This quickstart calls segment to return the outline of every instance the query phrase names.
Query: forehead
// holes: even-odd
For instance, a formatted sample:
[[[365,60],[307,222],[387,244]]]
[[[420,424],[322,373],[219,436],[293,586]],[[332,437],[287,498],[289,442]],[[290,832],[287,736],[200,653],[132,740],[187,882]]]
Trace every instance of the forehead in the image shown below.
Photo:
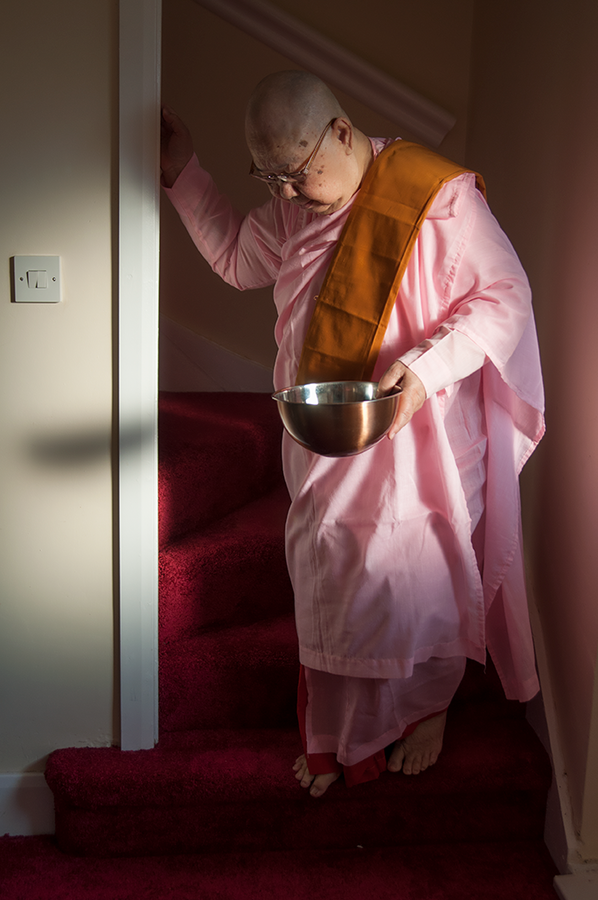
[[[295,169],[303,163],[309,154],[309,149],[306,151],[304,147],[298,147],[288,143],[279,143],[281,144],[259,145],[250,148],[251,155],[257,167],[265,171],[272,171],[272,172]]]
[[[254,133],[248,141],[248,145],[255,164],[262,170],[275,171],[292,170],[298,168],[309,156],[317,140],[318,135],[313,135],[310,130],[299,125],[293,126],[286,122],[284,129],[263,130],[259,135]]]

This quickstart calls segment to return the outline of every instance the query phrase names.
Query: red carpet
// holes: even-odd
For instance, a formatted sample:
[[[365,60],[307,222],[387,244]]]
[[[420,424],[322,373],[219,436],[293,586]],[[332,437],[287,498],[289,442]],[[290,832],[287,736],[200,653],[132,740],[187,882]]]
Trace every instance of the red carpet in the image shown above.
[[[284,563],[283,523],[288,504],[280,469],[280,424],[275,404],[266,394],[166,394],[160,404],[160,630],[160,742],[156,750],[122,753],[116,749],[64,749],[52,754],[45,774],[56,799],[56,840],[0,840],[0,862],[9,879],[1,898],[107,897],[357,897],[372,889],[379,897],[422,898],[553,897],[551,883],[555,870],[541,842],[551,767],[519,704],[506,701],[493,668],[470,664],[449,715],[444,751],[437,765],[419,777],[384,774],[378,781],[348,789],[338,781],[321,800],[313,800],[292,778],[291,765],[300,748],[294,712],[298,665],[291,590]]]
[[[541,842],[434,845],[390,848],[354,848],[342,851],[313,850],[309,853],[277,852],[215,854],[96,860],[62,855],[48,838],[0,838],[0,895],[3,900],[189,900],[365,900],[506,900],[555,900],[556,895],[552,887],[553,867]]]

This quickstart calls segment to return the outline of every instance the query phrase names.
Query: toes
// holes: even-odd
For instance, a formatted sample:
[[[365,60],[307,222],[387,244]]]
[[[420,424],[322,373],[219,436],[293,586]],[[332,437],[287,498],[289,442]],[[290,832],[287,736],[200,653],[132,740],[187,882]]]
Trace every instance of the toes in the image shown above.
[[[414,759],[408,759],[406,758],[403,764],[402,772],[406,775],[419,774],[419,768],[416,768],[416,764]]]
[[[315,777],[310,774],[307,764],[307,761],[304,755],[298,757],[293,766],[293,770],[295,773],[295,777],[300,783],[301,787],[308,788],[312,783]]]
[[[300,782],[300,787],[306,788],[310,786],[314,780],[314,776],[310,774],[308,769],[306,768],[299,771],[295,774],[295,778]]]
[[[325,793],[331,783],[338,779],[340,773],[331,773],[319,775],[312,775],[309,771],[305,755],[300,755],[293,766],[295,774],[295,778],[299,781],[302,788],[310,788],[310,794],[315,797],[318,797]]]
[[[316,776],[310,790],[310,795],[314,797],[319,797],[323,795],[331,784],[338,779],[339,775],[338,773],[330,773]]]
[[[401,742],[397,741],[391,753],[391,755],[386,768],[391,772],[400,772],[404,765],[405,757],[405,752]]]
[[[311,785],[315,777],[309,773],[307,766],[303,766],[296,772],[295,777],[300,783],[301,787],[307,788]]]
[[[439,757],[439,752],[425,752],[423,753],[414,755],[410,757],[406,757],[403,763],[403,772],[408,775],[412,774],[415,775],[420,774],[436,763]]]
[[[405,775],[417,775],[436,763],[440,754],[446,717],[446,712],[426,720],[422,721],[410,735],[396,743],[389,760],[387,768],[393,773],[402,770]]]
[[[430,760],[430,754],[426,752],[415,752],[412,754],[407,756],[403,765],[403,772],[407,775],[417,775],[425,771],[431,763]]]

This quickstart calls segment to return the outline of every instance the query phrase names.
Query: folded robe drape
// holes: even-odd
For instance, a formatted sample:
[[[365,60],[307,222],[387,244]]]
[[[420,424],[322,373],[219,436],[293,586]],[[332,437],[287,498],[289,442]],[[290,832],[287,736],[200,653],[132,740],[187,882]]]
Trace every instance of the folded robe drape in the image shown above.
[[[318,297],[303,346],[297,377],[298,385],[315,381],[370,380],[405,270],[423,223],[438,192],[444,184],[468,170],[420,145],[404,141],[396,141],[387,146],[373,161],[353,202]],[[485,185],[481,176],[476,175],[477,188],[486,196]]]

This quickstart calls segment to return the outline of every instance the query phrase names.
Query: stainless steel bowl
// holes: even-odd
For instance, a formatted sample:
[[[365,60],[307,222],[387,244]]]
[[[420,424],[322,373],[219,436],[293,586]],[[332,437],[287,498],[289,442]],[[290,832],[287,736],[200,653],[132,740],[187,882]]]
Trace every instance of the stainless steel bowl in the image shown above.
[[[306,448],[320,455],[331,457],[343,457],[359,454],[376,443],[389,431],[397,409],[400,388],[396,388],[391,394],[376,399],[377,382],[340,381],[299,385],[276,392],[272,396],[276,401],[284,426],[294,440]]]

